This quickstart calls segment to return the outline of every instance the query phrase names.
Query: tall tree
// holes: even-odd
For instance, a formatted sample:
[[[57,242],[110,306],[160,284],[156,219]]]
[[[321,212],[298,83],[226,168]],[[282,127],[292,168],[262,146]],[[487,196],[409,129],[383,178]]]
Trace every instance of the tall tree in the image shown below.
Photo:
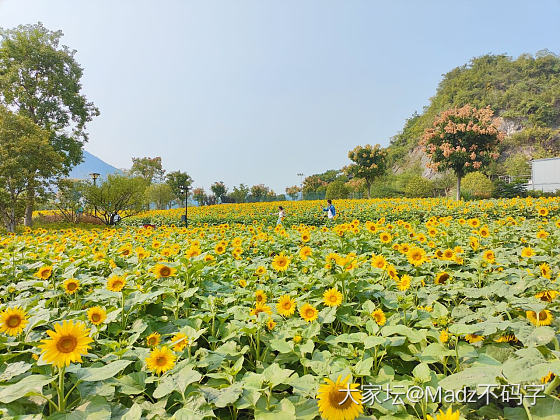
[[[77,223],[83,212],[83,181],[65,178],[62,178],[57,181],[57,190],[55,198],[53,201],[54,206],[58,209],[63,218],[67,221],[73,223]]]
[[[150,158],[150,157],[137,158],[133,157],[132,160],[133,164],[130,170],[130,174],[133,176],[138,176],[142,178],[149,184],[162,181],[165,173],[165,171],[162,166],[162,161],[161,157]]]
[[[146,190],[146,196],[149,202],[150,203],[154,203],[158,210],[162,210],[166,209],[171,204],[175,197],[171,188],[168,184],[164,183],[157,183],[148,186]]]
[[[84,188],[84,197],[90,208],[95,208],[94,216],[108,225],[112,223],[114,216],[118,214],[121,218],[130,217],[144,209],[145,199],[146,182],[143,178],[137,177],[130,177],[116,174],[118,175],[108,175],[107,179],[100,185],[87,184]]]
[[[221,201],[222,201],[225,196],[227,193],[227,188],[223,182],[219,181],[220,182],[216,182],[210,187],[215,197]]]
[[[166,183],[170,187],[175,200],[181,206],[185,198],[184,195],[185,195],[182,188],[186,187],[190,188],[193,182],[192,178],[188,174],[184,172],[178,171],[174,171],[166,174]]]
[[[292,200],[296,200],[299,196],[300,191],[301,193],[301,189],[299,186],[295,185],[294,186],[288,187],[286,187],[285,192],[290,196]]]
[[[246,201],[250,190],[249,187],[244,184],[240,184],[239,187],[233,187],[233,191],[228,195],[237,203],[243,203]]]
[[[385,173],[387,166],[386,160],[387,152],[378,145],[373,146],[369,145],[363,146],[357,146],[347,154],[349,158],[353,163],[344,168],[346,173],[351,176],[358,178],[363,179],[366,185],[366,191],[369,199],[371,195],[371,185],[376,178],[381,176]]]
[[[72,167],[82,161],[82,148],[87,139],[86,124],[99,114],[98,109],[81,92],[81,81],[83,70],[74,58],[75,52],[64,45],[60,45],[60,40],[63,35],[61,31],[50,31],[39,23],[34,25],[22,25],[14,29],[0,30],[0,104],[15,112],[30,118],[34,123],[50,132],[49,141],[62,160],[59,172],[67,174]],[[25,218],[26,225],[30,225],[36,194],[34,182],[30,182],[26,191],[27,199]]]
[[[195,188],[193,191],[193,197],[197,202],[199,206],[205,205],[207,202],[207,197],[205,192],[203,188]]]
[[[47,179],[60,171],[62,167],[62,159],[49,142],[49,132],[41,128],[27,117],[15,114],[0,106],[0,212],[7,229],[13,232],[24,213],[26,199],[25,194],[30,187],[35,191],[43,187]]]
[[[436,117],[431,128],[425,130],[421,143],[431,162],[427,165],[435,170],[442,172],[452,170],[457,177],[457,191],[456,200],[460,199],[461,180],[467,173],[476,171],[498,158],[497,147],[500,141],[504,138],[505,134],[499,130],[499,121],[494,118],[493,112],[489,107],[478,109],[469,105],[458,108],[447,109]]]

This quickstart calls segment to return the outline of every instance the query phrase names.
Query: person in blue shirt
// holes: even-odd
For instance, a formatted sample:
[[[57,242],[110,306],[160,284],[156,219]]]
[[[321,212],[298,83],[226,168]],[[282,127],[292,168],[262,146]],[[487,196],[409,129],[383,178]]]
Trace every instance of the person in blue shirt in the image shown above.
[[[328,213],[327,214],[328,219],[333,219],[335,216],[336,215],[336,211],[334,205],[332,204],[332,200],[328,199],[327,202],[327,207],[322,210]]]

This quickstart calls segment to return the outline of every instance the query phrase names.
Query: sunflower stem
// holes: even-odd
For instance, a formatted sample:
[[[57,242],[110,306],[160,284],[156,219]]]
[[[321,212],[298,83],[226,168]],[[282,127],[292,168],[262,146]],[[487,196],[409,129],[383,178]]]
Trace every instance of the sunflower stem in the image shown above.
[[[553,380],[547,387],[544,392],[546,395],[550,395],[560,384],[560,378],[559,376],[555,376]]]
[[[64,384],[65,366],[62,366],[59,370],[59,374],[58,395],[58,411],[62,413],[65,409],[65,404],[66,400],[64,396]]]

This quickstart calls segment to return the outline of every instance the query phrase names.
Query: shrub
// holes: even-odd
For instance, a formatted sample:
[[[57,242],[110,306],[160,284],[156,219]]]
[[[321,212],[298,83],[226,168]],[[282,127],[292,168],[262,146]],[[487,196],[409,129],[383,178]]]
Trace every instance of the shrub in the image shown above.
[[[326,190],[326,199],[345,199],[349,196],[349,191],[344,182],[342,181],[334,181],[329,184]]]
[[[430,197],[434,195],[434,188],[433,183],[429,180],[420,176],[414,176],[409,179],[405,187],[404,192],[406,197]]]
[[[487,176],[480,172],[471,172],[464,177],[461,185],[464,191],[470,196],[477,198],[491,198],[494,187],[492,182]]]

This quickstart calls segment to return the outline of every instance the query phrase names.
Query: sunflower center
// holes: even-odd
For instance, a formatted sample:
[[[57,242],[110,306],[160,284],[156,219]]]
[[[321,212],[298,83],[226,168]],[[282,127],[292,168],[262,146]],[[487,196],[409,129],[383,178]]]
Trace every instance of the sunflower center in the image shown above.
[[[61,337],[57,342],[56,345],[58,351],[62,353],[70,353],[74,351],[77,345],[77,338],[71,335]]]
[[[331,404],[331,408],[338,410],[344,409],[348,407],[352,404],[352,398],[347,398],[345,402],[344,400],[346,397],[346,390],[339,388],[337,388],[332,390],[329,394],[329,401]],[[344,401],[344,403],[341,402]]]
[[[169,267],[162,267],[160,271],[160,273],[161,275],[166,277],[169,276],[171,271]]]
[[[101,315],[98,313],[94,313],[93,315],[92,313],[91,320],[94,322],[99,322],[101,319]]]
[[[285,310],[289,310],[291,307],[291,303],[289,302],[285,302],[283,305],[283,307]]]
[[[165,366],[167,363],[167,359],[164,355],[157,357],[155,361],[156,365],[161,366]]]
[[[7,319],[6,323],[9,328],[14,328],[18,327],[21,323],[21,318],[17,315],[12,315]]]
[[[123,287],[123,285],[122,281],[118,280],[117,280],[113,282],[113,288],[118,289]]]
[[[310,318],[314,316],[314,310],[312,309],[307,309],[306,313],[306,317]]]
[[[329,297],[329,301],[332,302],[336,302],[337,300],[337,296],[333,294],[332,293]]]
[[[547,319],[548,318],[548,314],[543,310],[544,311],[540,311],[538,315],[538,319],[539,321],[543,321]]]
[[[72,282],[67,285],[67,289],[70,291],[73,291],[77,289],[77,284]]]

